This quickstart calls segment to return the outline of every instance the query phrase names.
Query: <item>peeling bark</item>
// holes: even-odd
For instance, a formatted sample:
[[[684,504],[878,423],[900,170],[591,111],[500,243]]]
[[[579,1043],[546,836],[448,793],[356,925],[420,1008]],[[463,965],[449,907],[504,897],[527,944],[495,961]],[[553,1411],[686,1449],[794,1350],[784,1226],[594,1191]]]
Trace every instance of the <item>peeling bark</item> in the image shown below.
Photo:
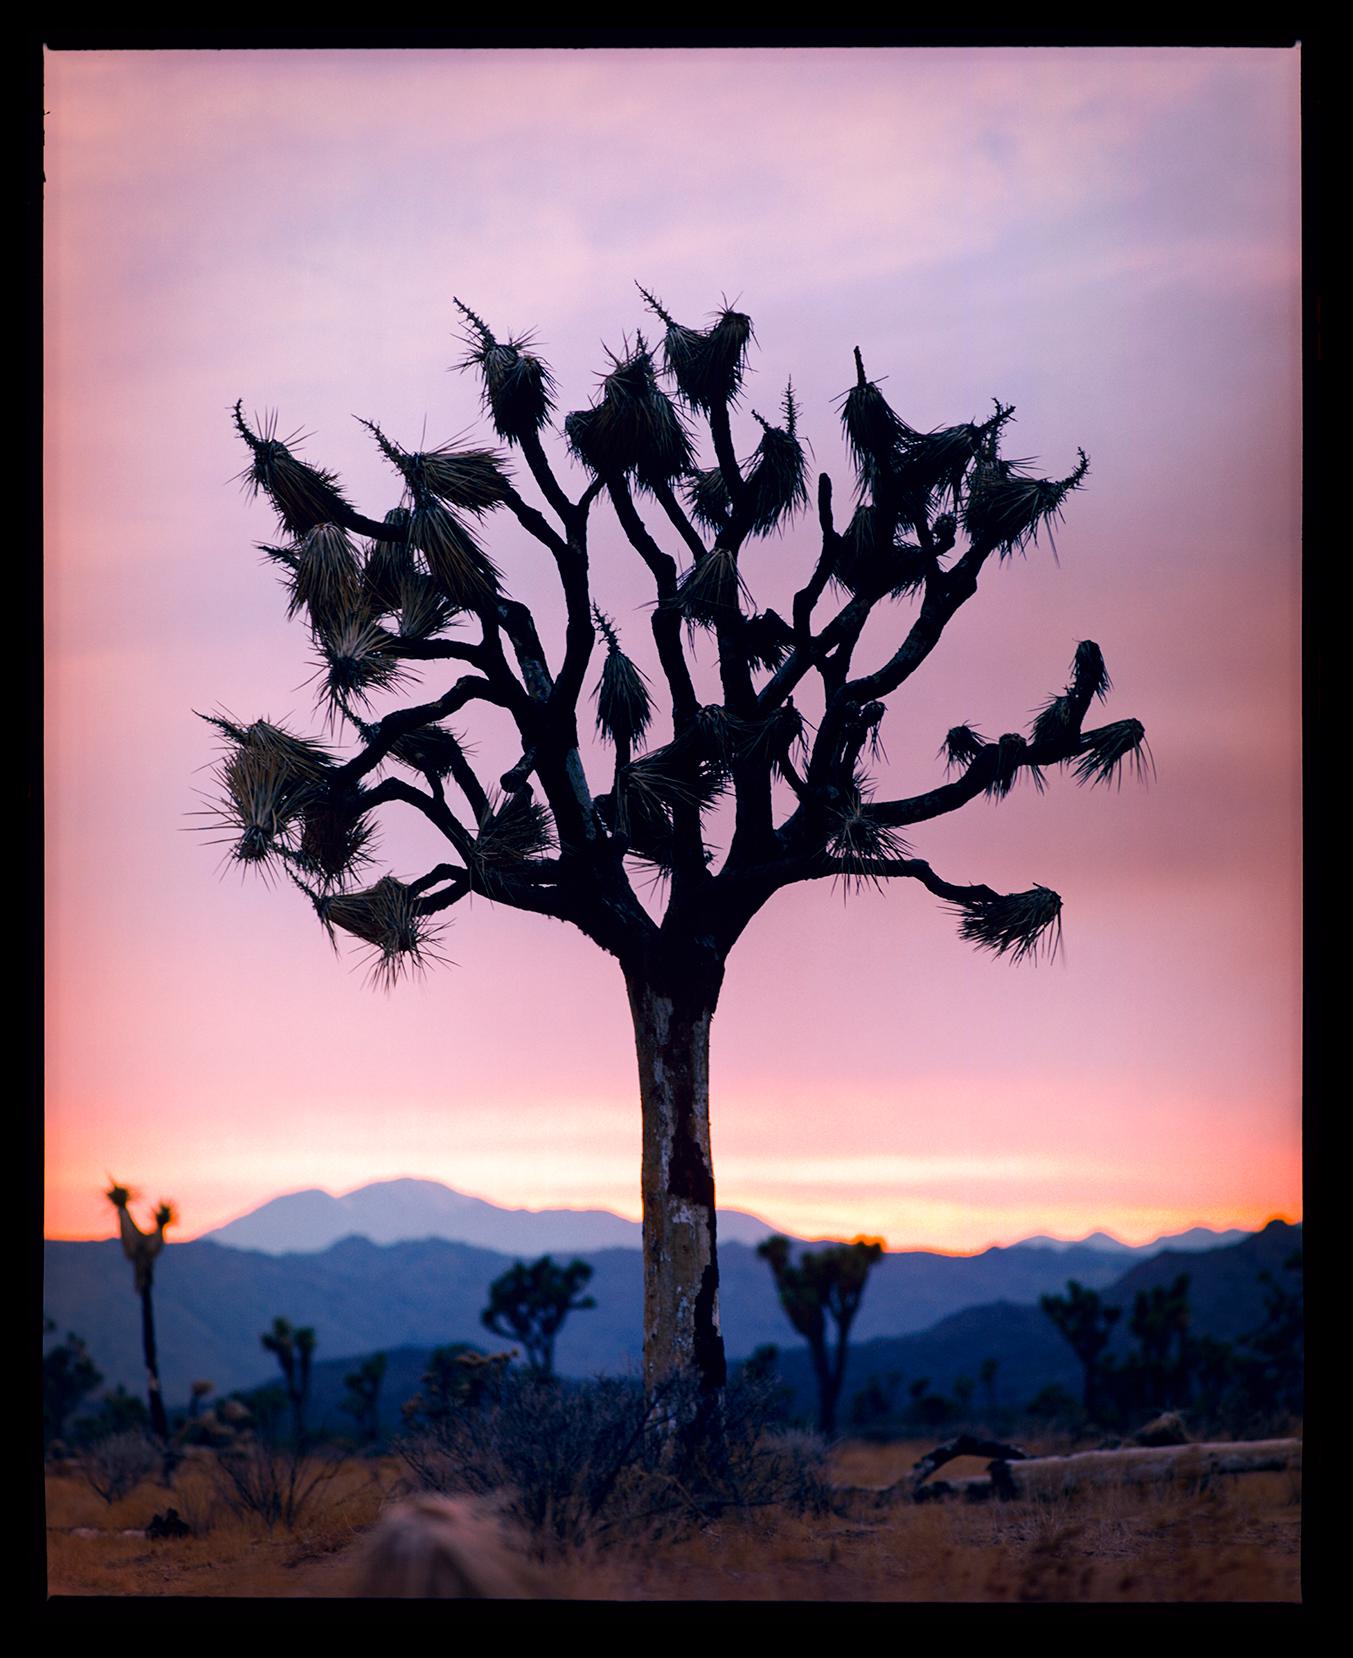
[[[691,996],[655,987],[651,981],[630,979],[629,992],[635,1030],[643,1120],[644,1375],[650,1392],[674,1376],[695,1376],[704,1391],[721,1389],[726,1379],[726,1362],[719,1320],[715,1203],[709,1127],[709,1036],[714,997]]]

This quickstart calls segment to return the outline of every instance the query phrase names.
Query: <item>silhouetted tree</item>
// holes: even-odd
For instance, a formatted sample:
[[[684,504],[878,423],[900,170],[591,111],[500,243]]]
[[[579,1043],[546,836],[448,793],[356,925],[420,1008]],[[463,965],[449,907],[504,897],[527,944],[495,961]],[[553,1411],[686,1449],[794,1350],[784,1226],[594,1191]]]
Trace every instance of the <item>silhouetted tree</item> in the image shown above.
[[[1184,1272],[1168,1287],[1158,1285],[1136,1293],[1128,1328],[1137,1341],[1137,1351],[1129,1359],[1128,1368],[1134,1379],[1136,1397],[1132,1402],[1153,1409],[1187,1402],[1190,1351],[1188,1337],[1190,1319],[1189,1296],[1190,1274]]]
[[[95,1365],[82,1338],[69,1332],[64,1340],[44,1350],[42,1368],[43,1390],[43,1428],[44,1446],[64,1435],[67,1420],[86,1398],[101,1384],[103,1377]],[[44,1335],[51,1333],[57,1328],[51,1319],[44,1319]]]
[[[347,1393],[341,1404],[342,1410],[353,1416],[359,1433],[365,1441],[374,1441],[379,1435],[379,1396],[387,1365],[386,1353],[381,1352],[364,1359],[357,1369],[344,1375],[344,1383]]]
[[[1261,1415],[1275,1411],[1299,1412],[1303,1407],[1304,1367],[1304,1286],[1303,1253],[1299,1248],[1283,1261],[1284,1281],[1265,1270],[1258,1275],[1265,1288],[1265,1317],[1261,1324],[1242,1338],[1243,1364],[1255,1408]]]
[[[939,747],[952,778],[906,798],[878,799],[870,772],[889,698],[923,665],[989,565],[1005,563],[1051,526],[1089,469],[1085,455],[1059,480],[1039,479],[1000,451],[1013,408],[929,433],[906,424],[867,373],[859,350],[839,408],[856,473],[855,501],[839,523],[828,476],[816,480],[817,545],[783,614],[752,604],[740,560],[753,542],[789,530],[808,503],[807,450],[790,386],[774,418],[740,414],[753,322],[728,305],[704,329],[685,326],[645,292],[664,334],[655,348],[639,333],[613,358],[594,402],[563,419],[567,451],[587,477],[577,492],[544,444],[556,408],[555,378],[526,335],[502,337],[464,305],[468,366],[480,376],[487,418],[533,479],[542,507],[522,497],[502,451],[488,447],[407,448],[366,422],[404,497],[382,520],[356,510],[333,474],[301,459],[273,422],[234,420],[250,457],[244,481],[270,498],[282,537],[265,548],[318,652],[320,700],[352,749],[343,754],[270,723],[206,715],[224,738],[218,814],[240,863],[289,876],[332,936],[342,930],[368,948],[378,981],[436,958],[439,917],[472,895],[574,925],[619,962],[633,1014],[643,1129],[644,1369],[650,1388],[669,1375],[696,1376],[707,1394],[724,1386],[709,1119],[709,1035],[730,952],[760,908],[788,885],[824,879],[857,889],[897,879],[917,883],[955,910],[964,939],[1019,961],[1056,947],[1062,900],[1041,884],[1014,895],[946,880],[902,838],[917,826],[976,800],[1001,800],[1023,779],[1042,790],[1048,768],[1068,764],[1079,783],[1109,782],[1150,762],[1141,723],[1127,718],[1087,731],[1083,720],[1111,686],[1099,645],[1081,641],[1064,688],[1048,698],[1027,731],[989,740],[967,723],[952,726]],[[651,625],[663,707],[596,600],[588,521],[603,497],[652,581]],[[480,520],[502,511],[554,561],[564,614],[560,651],[480,542]],[[388,874],[366,886],[375,814],[387,806],[416,811],[443,837],[446,858],[409,882]],[[487,704],[512,722],[521,754],[492,787],[448,721]],[[615,755],[606,780],[588,783],[578,729],[597,643],[605,655],[594,689],[597,727]],[[866,669],[855,663],[870,617],[891,617],[895,602],[913,611]],[[388,701],[419,673],[450,667],[460,676],[401,707]],[[635,890],[634,869],[667,883],[662,916]],[[695,635],[714,641],[718,692],[692,660]],[[730,800],[723,853],[709,845],[709,815]]]
[[[115,1182],[106,1195],[117,1211],[123,1253],[133,1264],[135,1289],[141,1303],[143,1354],[146,1367],[150,1423],[153,1432],[162,1443],[167,1443],[169,1433],[167,1415],[161,1394],[152,1295],[155,1260],[163,1249],[165,1229],[176,1219],[172,1206],[163,1200],[154,1212],[155,1231],[143,1234],[130,1216],[128,1207],[134,1193]]]
[[[305,1410],[309,1394],[312,1362],[316,1344],[315,1332],[311,1327],[293,1328],[285,1318],[276,1317],[271,1330],[260,1336],[262,1346],[276,1357],[282,1372],[286,1396],[291,1408],[295,1446],[303,1449],[306,1439]]]
[[[988,1410],[994,1420],[998,1409],[996,1379],[1000,1361],[993,1356],[988,1356],[981,1361],[978,1375],[986,1394]]]
[[[756,1253],[770,1264],[780,1302],[793,1327],[808,1342],[818,1389],[820,1431],[828,1436],[835,1434],[837,1409],[844,1378],[850,1329],[858,1312],[868,1275],[884,1253],[880,1241],[861,1237],[848,1244],[830,1245],[814,1251],[803,1251],[797,1263],[792,1262],[790,1239],[777,1235],[764,1240]],[[835,1350],[829,1353],[827,1325],[828,1316],[835,1328]]]
[[[483,1326],[501,1337],[522,1343],[531,1372],[539,1378],[552,1378],[554,1371],[554,1347],[557,1336],[570,1311],[595,1309],[597,1303],[592,1296],[580,1293],[593,1275],[593,1267],[577,1258],[561,1267],[547,1254],[529,1265],[519,1260],[489,1286],[489,1302],[480,1315]]]
[[[1042,1295],[1039,1304],[1072,1348],[1084,1369],[1083,1404],[1087,1417],[1095,1418],[1101,1408],[1101,1387],[1103,1376],[1103,1353],[1111,1338],[1112,1330],[1121,1315],[1121,1308],[1104,1305],[1097,1293],[1072,1280],[1068,1282],[1066,1295]]]

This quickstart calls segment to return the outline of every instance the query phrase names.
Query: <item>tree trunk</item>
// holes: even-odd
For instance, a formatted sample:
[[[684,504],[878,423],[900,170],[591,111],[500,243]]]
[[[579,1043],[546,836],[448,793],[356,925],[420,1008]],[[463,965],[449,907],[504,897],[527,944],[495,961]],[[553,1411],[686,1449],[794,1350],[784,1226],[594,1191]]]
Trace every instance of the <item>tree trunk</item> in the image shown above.
[[[168,1422],[159,1382],[156,1343],[150,1282],[141,1288],[143,1350],[147,1373],[149,1408],[152,1429],[156,1437],[163,1442],[168,1439]]]
[[[718,988],[702,996],[655,985],[650,979],[630,979],[628,985],[636,1038],[643,1122],[642,1178],[644,1286],[644,1379],[650,1392],[669,1380],[694,1381],[702,1392],[717,1392],[726,1382],[726,1361],[719,1320],[715,1204],[709,1125],[709,1031]]]

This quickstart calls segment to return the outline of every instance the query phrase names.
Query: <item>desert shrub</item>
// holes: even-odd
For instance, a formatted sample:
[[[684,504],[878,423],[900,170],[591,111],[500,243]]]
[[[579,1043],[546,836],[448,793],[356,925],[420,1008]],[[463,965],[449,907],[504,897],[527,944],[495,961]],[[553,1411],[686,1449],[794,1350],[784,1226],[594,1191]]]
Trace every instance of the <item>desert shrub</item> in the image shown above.
[[[256,1515],[270,1531],[279,1525],[291,1530],[316,1494],[333,1479],[341,1466],[341,1459],[312,1453],[293,1442],[284,1443],[263,1428],[242,1434],[217,1452],[215,1460],[217,1487],[227,1506],[238,1516]]]
[[[89,1485],[106,1504],[111,1506],[130,1493],[160,1465],[160,1454],[143,1430],[134,1428],[106,1435],[84,1448],[80,1461],[81,1470]]]
[[[812,1436],[768,1433],[765,1421],[774,1408],[774,1389],[763,1381],[739,1379],[723,1393],[721,1407],[712,1410],[675,1383],[648,1396],[636,1381],[606,1377],[583,1383],[549,1382],[527,1374],[509,1373],[491,1398],[456,1411],[404,1439],[398,1447],[417,1489],[453,1495],[493,1496],[541,1554],[591,1543],[603,1546],[634,1533],[636,1526],[678,1532],[728,1509],[781,1503],[803,1510],[826,1507],[822,1445]]]

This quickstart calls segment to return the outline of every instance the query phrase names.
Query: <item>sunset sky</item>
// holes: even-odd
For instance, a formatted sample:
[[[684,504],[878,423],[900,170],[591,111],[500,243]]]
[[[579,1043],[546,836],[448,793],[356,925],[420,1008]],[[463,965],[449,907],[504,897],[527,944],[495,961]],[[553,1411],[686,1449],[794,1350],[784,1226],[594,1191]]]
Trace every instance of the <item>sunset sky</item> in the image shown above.
[[[1054,964],[1011,965],[965,946],[944,907],[911,882],[849,898],[819,882],[776,897],[734,951],[714,1030],[712,1109],[718,1199],[804,1235],[882,1233],[892,1246],[958,1249],[1104,1227],[1133,1243],[1195,1223],[1251,1226],[1300,1215],[1300,471],[1299,56],[1294,50],[1115,49],[70,52],[46,58],[47,1235],[111,1236],[108,1175],[178,1204],[188,1238],[287,1190],[416,1174],[504,1204],[640,1210],[637,1078],[620,971],[579,933],[478,901],[455,908],[442,967],[385,997],[331,947],[299,894],[243,875],[197,827],[218,749],[194,709],[283,719],[315,735],[312,645],[254,544],[275,538],[274,514],[233,481],[248,457],[229,420],[234,399],[308,434],[304,457],[339,471],[360,509],[378,517],[401,491],[353,415],[372,417],[410,448],[488,429],[460,357],[453,293],[506,333],[534,328],[560,383],[560,413],[589,403],[606,355],[646,320],[635,278],[696,325],[727,295],[755,318],[749,405],[769,414],[792,373],[814,459],[845,500],[852,482],[835,407],[858,347],[901,416],[921,429],[984,416],[996,396],[1018,408],[1005,450],[1062,477],[1083,445],[1092,468],[1055,538],[996,568],[884,720],[881,794],[916,793],[943,778],[936,747],[951,724],[1017,731],[1064,679],[1077,640],[1098,640],[1115,682],[1104,717],[1143,720],[1158,770],[1152,785],[1083,791],[1065,774],[918,828],[911,842],[948,880],[1062,893],[1065,950]],[[602,506],[593,511],[593,589],[643,666],[651,666],[646,574]],[[489,520],[489,547],[555,653],[562,631],[552,566],[510,518]],[[812,518],[748,551],[743,568],[756,602],[785,611],[816,548]],[[387,816],[380,865],[408,879],[439,860],[430,831]],[[462,718],[491,777],[518,756],[501,720]],[[857,661],[872,667],[908,624],[907,602],[867,634]],[[735,431],[744,454],[757,434],[745,407]]]

